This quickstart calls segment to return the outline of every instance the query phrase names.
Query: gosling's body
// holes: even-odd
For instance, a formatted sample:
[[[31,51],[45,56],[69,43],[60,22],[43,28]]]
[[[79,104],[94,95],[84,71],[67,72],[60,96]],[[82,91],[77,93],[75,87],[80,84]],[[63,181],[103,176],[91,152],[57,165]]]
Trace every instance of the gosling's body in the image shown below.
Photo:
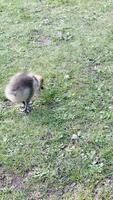
[[[36,76],[30,73],[24,72],[14,75],[10,80],[9,83],[6,87],[5,92],[6,97],[11,101],[14,103],[22,103],[24,104],[23,111],[25,112],[29,112],[30,110],[30,108],[29,103],[32,97],[36,94],[38,95],[39,91],[42,86],[42,77],[40,76]]]

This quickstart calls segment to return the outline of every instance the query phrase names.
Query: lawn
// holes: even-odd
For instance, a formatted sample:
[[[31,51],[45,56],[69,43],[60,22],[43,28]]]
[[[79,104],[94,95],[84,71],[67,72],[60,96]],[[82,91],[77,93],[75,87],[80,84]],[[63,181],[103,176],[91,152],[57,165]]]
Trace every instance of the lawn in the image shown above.
[[[62,200],[109,200],[113,199],[113,0],[40,0],[42,1],[34,0],[30,1],[8,0],[10,1],[0,0],[0,70],[0,139],[0,200]],[[5,101],[4,90],[10,76],[19,71],[25,71],[25,70],[40,74],[44,77],[44,89],[38,98],[33,102],[33,111],[27,115],[20,112],[17,107]]]

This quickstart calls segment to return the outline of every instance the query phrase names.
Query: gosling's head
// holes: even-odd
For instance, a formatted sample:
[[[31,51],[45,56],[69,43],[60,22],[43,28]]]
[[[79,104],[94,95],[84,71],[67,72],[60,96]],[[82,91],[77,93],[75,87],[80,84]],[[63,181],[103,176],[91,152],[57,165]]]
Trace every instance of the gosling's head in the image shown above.
[[[37,80],[39,84],[39,89],[44,89],[43,83],[44,85],[44,81],[42,77],[43,76],[38,75],[34,75],[34,76]]]

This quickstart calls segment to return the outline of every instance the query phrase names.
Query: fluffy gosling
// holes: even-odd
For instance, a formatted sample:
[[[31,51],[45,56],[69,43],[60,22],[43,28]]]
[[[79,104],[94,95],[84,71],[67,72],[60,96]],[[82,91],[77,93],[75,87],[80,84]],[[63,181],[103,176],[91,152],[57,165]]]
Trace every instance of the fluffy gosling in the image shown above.
[[[16,103],[23,103],[23,108],[22,106],[21,111],[26,112],[24,113],[29,113],[31,111],[31,107],[30,102],[32,98],[34,95],[38,95],[40,91],[40,89],[43,89],[43,78],[39,75],[34,75],[31,73],[25,72],[22,72],[18,73],[12,77],[11,78],[8,84],[5,89],[5,94],[6,98],[10,100],[11,102]]]

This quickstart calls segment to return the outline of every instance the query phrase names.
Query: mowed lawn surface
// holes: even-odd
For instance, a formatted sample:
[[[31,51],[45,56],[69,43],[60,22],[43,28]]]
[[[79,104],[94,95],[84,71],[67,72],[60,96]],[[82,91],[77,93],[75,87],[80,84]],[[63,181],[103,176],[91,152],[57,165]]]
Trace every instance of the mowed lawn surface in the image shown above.
[[[62,0],[22,1],[16,0],[10,1],[1,0],[0,3],[0,200],[57,200],[61,199],[66,200],[103,200],[101,199],[109,200],[113,199],[113,0],[68,0],[70,1]],[[41,74],[44,78],[44,89],[38,98],[33,102],[33,111],[28,115],[21,113],[16,106],[11,105],[4,101],[4,88],[8,81],[9,77],[19,71],[24,70],[33,71],[34,73]]]

